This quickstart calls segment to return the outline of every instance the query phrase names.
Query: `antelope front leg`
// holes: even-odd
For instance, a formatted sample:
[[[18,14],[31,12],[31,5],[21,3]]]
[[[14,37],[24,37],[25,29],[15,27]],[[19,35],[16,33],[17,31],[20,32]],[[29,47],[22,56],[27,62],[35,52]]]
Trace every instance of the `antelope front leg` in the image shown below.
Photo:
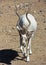
[[[28,39],[27,51],[27,61],[30,61],[29,54],[32,54],[31,47],[31,38]]]
[[[21,34],[19,34],[20,36],[20,49],[23,53],[22,41],[22,37]]]
[[[32,34],[30,38],[29,39],[29,46],[30,50],[29,48],[29,54],[32,54],[31,45],[31,41],[34,36],[34,32],[32,32]]]
[[[23,55],[26,56],[27,56],[26,51],[26,38],[27,40],[26,34],[24,34],[23,33],[22,38],[23,50]]]
[[[29,54],[29,48],[30,50],[29,45],[29,44],[28,42],[27,49],[27,62],[30,61]]]
[[[30,38],[29,41],[29,54],[32,54],[31,45],[31,39],[33,38]]]

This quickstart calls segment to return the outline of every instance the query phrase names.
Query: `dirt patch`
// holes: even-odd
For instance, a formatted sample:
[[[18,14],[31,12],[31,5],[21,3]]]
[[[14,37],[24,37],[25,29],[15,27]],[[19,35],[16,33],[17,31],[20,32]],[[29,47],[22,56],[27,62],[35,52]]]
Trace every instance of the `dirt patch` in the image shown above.
[[[7,48],[9,53],[9,49],[11,49],[16,52],[16,50],[19,56],[18,55],[17,59],[15,58],[11,61],[11,65],[16,65],[14,64],[18,65],[20,64],[21,65],[46,65],[46,7],[45,0],[41,0],[39,3],[38,0],[33,1],[35,0],[30,1],[32,0],[28,1],[30,0],[22,0],[24,1],[20,0],[0,0],[0,51],[4,50],[5,49],[6,50]],[[18,20],[18,18],[15,11],[15,5],[20,5],[21,3],[21,7],[23,3],[24,5],[26,3],[30,4],[30,12],[33,16],[34,14],[35,19],[36,18],[38,25],[37,31],[34,38],[33,37],[32,44],[32,49],[33,53],[30,57],[30,61],[31,62],[27,63],[25,57],[24,59],[20,51],[19,46],[19,37],[18,32],[16,28],[16,24]],[[19,10],[20,14],[26,13],[25,12],[25,8]],[[6,61],[5,63],[3,63],[5,62],[0,62],[0,65],[7,65]],[[0,56],[0,61],[1,59],[1,54]],[[2,53],[1,51],[0,54]]]

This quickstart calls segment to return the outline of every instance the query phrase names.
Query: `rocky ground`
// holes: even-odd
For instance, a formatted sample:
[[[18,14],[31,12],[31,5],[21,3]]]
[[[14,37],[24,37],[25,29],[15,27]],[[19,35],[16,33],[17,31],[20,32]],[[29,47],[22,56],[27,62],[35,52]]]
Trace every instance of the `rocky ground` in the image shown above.
[[[11,65],[9,64],[14,65],[46,65],[46,0],[0,0],[0,65]],[[32,40],[32,51],[33,53],[30,57],[30,62],[26,62],[26,61],[25,57],[24,59],[22,53],[20,52],[19,43],[19,37],[18,32],[16,28],[16,24],[18,20],[18,18],[16,14],[16,7],[15,6],[19,7],[18,8],[18,13],[19,11],[20,15],[24,14],[27,10],[27,7],[30,6],[30,10],[29,11],[35,18],[38,24],[38,27],[35,35],[33,39]]]

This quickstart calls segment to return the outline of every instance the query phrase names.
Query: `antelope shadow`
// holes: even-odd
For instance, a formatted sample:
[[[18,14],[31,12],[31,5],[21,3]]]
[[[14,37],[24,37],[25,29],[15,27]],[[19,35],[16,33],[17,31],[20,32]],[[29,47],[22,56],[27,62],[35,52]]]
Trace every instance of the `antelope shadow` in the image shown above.
[[[11,61],[15,59],[15,58],[19,56],[18,52],[14,50],[10,49],[2,49],[4,50],[0,50],[0,63],[5,63],[9,65],[10,63],[11,65]]]

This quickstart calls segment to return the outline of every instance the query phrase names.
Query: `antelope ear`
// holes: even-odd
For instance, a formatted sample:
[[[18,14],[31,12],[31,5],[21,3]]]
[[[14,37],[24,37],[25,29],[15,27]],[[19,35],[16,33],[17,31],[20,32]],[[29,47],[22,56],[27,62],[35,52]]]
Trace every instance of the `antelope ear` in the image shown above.
[[[15,5],[16,9],[15,8],[16,14],[20,20],[20,14],[18,13],[18,9],[17,5]]]

